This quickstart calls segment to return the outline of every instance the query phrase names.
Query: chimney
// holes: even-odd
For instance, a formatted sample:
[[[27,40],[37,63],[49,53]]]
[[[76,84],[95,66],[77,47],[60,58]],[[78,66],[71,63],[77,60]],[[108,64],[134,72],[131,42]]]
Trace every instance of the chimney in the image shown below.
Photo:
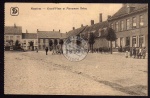
[[[59,31],[60,33],[60,28]]]
[[[126,5],[127,9],[127,13],[129,13],[133,11],[135,7],[130,5],[130,4],[127,3]]]
[[[81,24],[81,27],[83,27],[83,24]]]
[[[14,26],[16,29],[16,24],[14,22]]]
[[[28,33],[27,29],[26,28],[26,33]]]
[[[100,13],[99,16],[99,23],[103,22],[102,21],[102,13]]]
[[[37,28],[37,33],[39,31]]]
[[[73,30],[75,30],[75,27],[73,27]]]
[[[54,32],[54,29],[53,30]]]
[[[109,15],[108,14],[107,19],[111,18],[111,15]]]
[[[94,20],[91,20],[91,25],[95,24],[94,23]]]

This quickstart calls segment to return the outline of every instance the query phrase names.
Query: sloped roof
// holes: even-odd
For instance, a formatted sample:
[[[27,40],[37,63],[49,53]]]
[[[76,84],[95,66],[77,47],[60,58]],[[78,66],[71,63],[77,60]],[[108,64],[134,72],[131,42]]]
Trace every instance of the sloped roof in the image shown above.
[[[60,32],[61,36],[62,37],[59,37],[63,39],[67,37],[66,33],[61,33]]]
[[[81,33],[82,31],[83,33],[83,30],[88,26],[84,26],[79,28],[78,28],[74,30],[72,30],[67,33],[67,37],[74,36],[75,36]]]
[[[100,37],[104,37],[105,34],[106,36],[106,32],[102,31],[104,30],[101,31],[101,35],[99,36],[99,30],[104,28],[107,28],[108,26],[108,21],[103,21],[105,22],[97,23],[87,27],[82,33],[84,36],[84,38],[88,38],[88,33],[89,33],[93,32],[95,37]]]
[[[13,34],[18,35],[22,34],[22,27],[20,26],[5,26],[4,30],[4,34]]]
[[[37,33],[22,33],[22,39],[37,39]]]
[[[143,10],[144,9],[148,9],[148,4],[146,4],[142,3],[144,4],[133,3],[135,4],[131,3],[127,3],[129,4],[124,4],[124,6],[123,6],[110,18],[109,19],[109,20],[119,17],[130,14],[131,13],[132,13]],[[131,6],[129,7],[134,7],[134,9],[129,13],[126,11],[128,10],[127,5]]]
[[[58,31],[39,31],[37,32],[38,38],[66,38],[66,37],[65,33],[61,33]]]

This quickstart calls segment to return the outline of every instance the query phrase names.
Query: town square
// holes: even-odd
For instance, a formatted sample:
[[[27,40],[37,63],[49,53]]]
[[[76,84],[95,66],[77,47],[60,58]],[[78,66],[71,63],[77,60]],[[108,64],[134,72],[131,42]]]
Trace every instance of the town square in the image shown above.
[[[4,93],[7,94],[48,95],[97,95],[101,96],[105,95],[120,96],[148,96],[148,4],[146,3],[141,4],[139,3],[106,4],[105,6],[109,6],[111,9],[116,6],[116,10],[113,11],[104,9],[104,12],[99,10],[103,4],[75,4],[72,8],[80,8],[78,11],[76,10],[47,10],[46,7],[57,8],[64,8],[66,7],[71,8],[71,4],[29,4],[31,3],[23,4],[16,3],[16,5],[6,2],[5,11],[5,16],[4,39],[5,52],[4,53]],[[89,16],[83,17],[85,13],[90,15]],[[29,11],[23,11],[26,7]],[[33,9],[37,8],[41,10]]]

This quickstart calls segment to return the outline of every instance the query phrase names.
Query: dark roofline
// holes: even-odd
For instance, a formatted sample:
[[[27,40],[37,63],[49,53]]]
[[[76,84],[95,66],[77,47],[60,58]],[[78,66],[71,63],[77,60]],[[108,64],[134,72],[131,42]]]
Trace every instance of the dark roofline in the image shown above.
[[[142,8],[134,11],[130,13],[125,13],[125,14],[113,17],[112,15],[112,17],[107,20],[109,21],[114,20],[118,18],[125,17],[125,16],[134,14],[140,12],[147,10],[148,10],[148,7],[146,6]],[[117,12],[114,14],[115,15]],[[119,10],[118,9],[118,11],[119,11]]]
[[[15,27],[13,26],[4,26],[7,27]],[[15,26],[17,27],[21,27],[22,29],[22,26]]]
[[[38,34],[36,33],[21,33],[24,34]]]

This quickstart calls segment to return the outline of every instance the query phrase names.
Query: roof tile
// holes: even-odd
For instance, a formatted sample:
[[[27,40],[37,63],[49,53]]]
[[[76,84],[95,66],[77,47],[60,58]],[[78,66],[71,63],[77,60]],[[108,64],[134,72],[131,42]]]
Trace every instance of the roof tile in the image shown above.
[[[20,26],[15,26],[17,27],[11,26],[5,26],[4,30],[4,34],[16,34],[14,35],[20,34],[18,35],[22,34],[22,27]]]

